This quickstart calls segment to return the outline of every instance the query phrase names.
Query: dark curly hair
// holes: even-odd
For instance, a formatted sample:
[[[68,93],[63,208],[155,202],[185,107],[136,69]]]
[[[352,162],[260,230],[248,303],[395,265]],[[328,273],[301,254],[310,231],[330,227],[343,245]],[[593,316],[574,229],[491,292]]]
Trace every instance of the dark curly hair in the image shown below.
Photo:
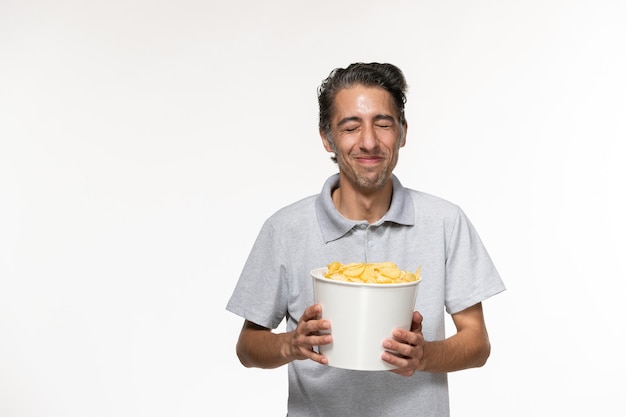
[[[318,88],[319,118],[319,130],[332,140],[331,131],[331,121],[334,110],[334,100],[336,95],[340,90],[357,85],[362,85],[368,87],[381,87],[390,93],[393,99],[394,105],[402,125],[406,123],[404,112],[404,107],[406,100],[407,83],[401,70],[392,64],[384,63],[354,63],[345,68],[335,68]]]

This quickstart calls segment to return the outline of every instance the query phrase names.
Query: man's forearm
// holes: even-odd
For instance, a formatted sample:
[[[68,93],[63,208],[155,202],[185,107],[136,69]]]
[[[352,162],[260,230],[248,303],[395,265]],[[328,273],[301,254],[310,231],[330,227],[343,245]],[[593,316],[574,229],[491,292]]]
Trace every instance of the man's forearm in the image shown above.
[[[469,368],[480,367],[485,364],[490,354],[490,343],[487,335],[474,332],[468,330],[463,332],[458,333],[444,340],[440,341],[426,342],[424,348],[424,355],[423,359],[425,367],[423,370],[429,372],[451,372]]]
[[[236,349],[240,362],[247,367],[255,367],[269,369],[279,367],[288,363],[295,359],[291,354],[289,348],[288,338],[291,337],[289,333],[274,333],[269,330],[260,327],[247,325],[242,331],[239,338]]]

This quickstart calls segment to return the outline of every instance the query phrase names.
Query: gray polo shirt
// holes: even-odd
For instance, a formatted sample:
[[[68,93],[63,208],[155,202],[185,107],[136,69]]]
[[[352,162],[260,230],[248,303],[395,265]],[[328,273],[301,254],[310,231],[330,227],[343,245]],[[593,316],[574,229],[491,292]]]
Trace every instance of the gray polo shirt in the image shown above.
[[[397,177],[393,176],[393,198],[388,212],[376,224],[346,219],[335,209],[330,192],[339,185],[339,175],[335,174],[326,181],[320,194],[308,197],[281,209],[265,221],[254,244],[226,309],[259,325],[274,329],[286,318],[286,331],[294,330],[304,310],[314,302],[311,270],[334,262],[395,262],[401,269],[414,271],[421,266],[421,278],[415,309],[424,315],[423,333],[426,340],[440,340],[445,338],[445,312],[456,313],[504,290],[504,284],[473,226],[459,207],[438,197],[403,187]],[[440,417],[449,415],[447,380],[446,374],[418,372],[412,377],[402,377],[386,371],[352,371],[321,365],[309,360],[289,363],[289,385],[288,416],[295,416],[427,416]]]

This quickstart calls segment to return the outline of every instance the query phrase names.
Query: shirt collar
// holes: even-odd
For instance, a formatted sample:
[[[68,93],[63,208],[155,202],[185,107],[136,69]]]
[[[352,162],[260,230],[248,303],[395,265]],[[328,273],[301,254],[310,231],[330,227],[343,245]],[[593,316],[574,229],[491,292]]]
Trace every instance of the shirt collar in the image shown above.
[[[357,221],[348,219],[342,216],[336,208],[332,200],[331,193],[339,184],[339,174],[337,173],[328,178],[324,184],[321,193],[317,196],[315,204],[318,221],[325,243],[338,239],[347,233],[356,225],[367,223],[364,221]],[[402,185],[396,176],[392,174],[393,192],[392,199],[390,207],[386,214],[378,221],[373,225],[380,225],[386,222],[391,222],[402,225],[411,226],[415,223],[413,203],[407,190]]]

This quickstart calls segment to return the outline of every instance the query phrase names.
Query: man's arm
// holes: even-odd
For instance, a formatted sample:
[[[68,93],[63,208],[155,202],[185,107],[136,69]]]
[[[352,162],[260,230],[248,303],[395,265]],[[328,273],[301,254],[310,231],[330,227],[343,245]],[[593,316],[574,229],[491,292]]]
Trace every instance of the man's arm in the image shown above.
[[[485,364],[490,354],[490,343],[483,315],[482,304],[479,303],[460,312],[453,314],[452,318],[457,330],[456,334],[441,341],[424,341],[421,329],[422,315],[415,311],[411,331],[396,329],[393,334],[394,339],[389,339],[384,342],[384,347],[397,352],[397,355],[383,353],[383,360],[400,367],[392,372],[410,377],[416,371],[439,372],[451,372],[474,367],[480,367]]]
[[[431,372],[451,372],[469,368],[480,367],[484,365],[490,355],[491,347],[483,315],[482,304],[479,303],[462,311],[452,315],[452,318],[457,330],[456,334],[442,341],[426,342],[424,346],[423,370]]]
[[[327,358],[315,352],[313,346],[331,343],[332,339],[331,335],[319,335],[318,331],[330,329],[329,321],[318,319],[321,314],[321,306],[317,304],[307,308],[300,319],[297,327],[294,331],[283,333],[274,333],[269,329],[246,320],[240,333],[236,348],[237,355],[241,363],[246,367],[271,368],[276,368],[295,360],[310,359],[323,364],[327,364]]]

